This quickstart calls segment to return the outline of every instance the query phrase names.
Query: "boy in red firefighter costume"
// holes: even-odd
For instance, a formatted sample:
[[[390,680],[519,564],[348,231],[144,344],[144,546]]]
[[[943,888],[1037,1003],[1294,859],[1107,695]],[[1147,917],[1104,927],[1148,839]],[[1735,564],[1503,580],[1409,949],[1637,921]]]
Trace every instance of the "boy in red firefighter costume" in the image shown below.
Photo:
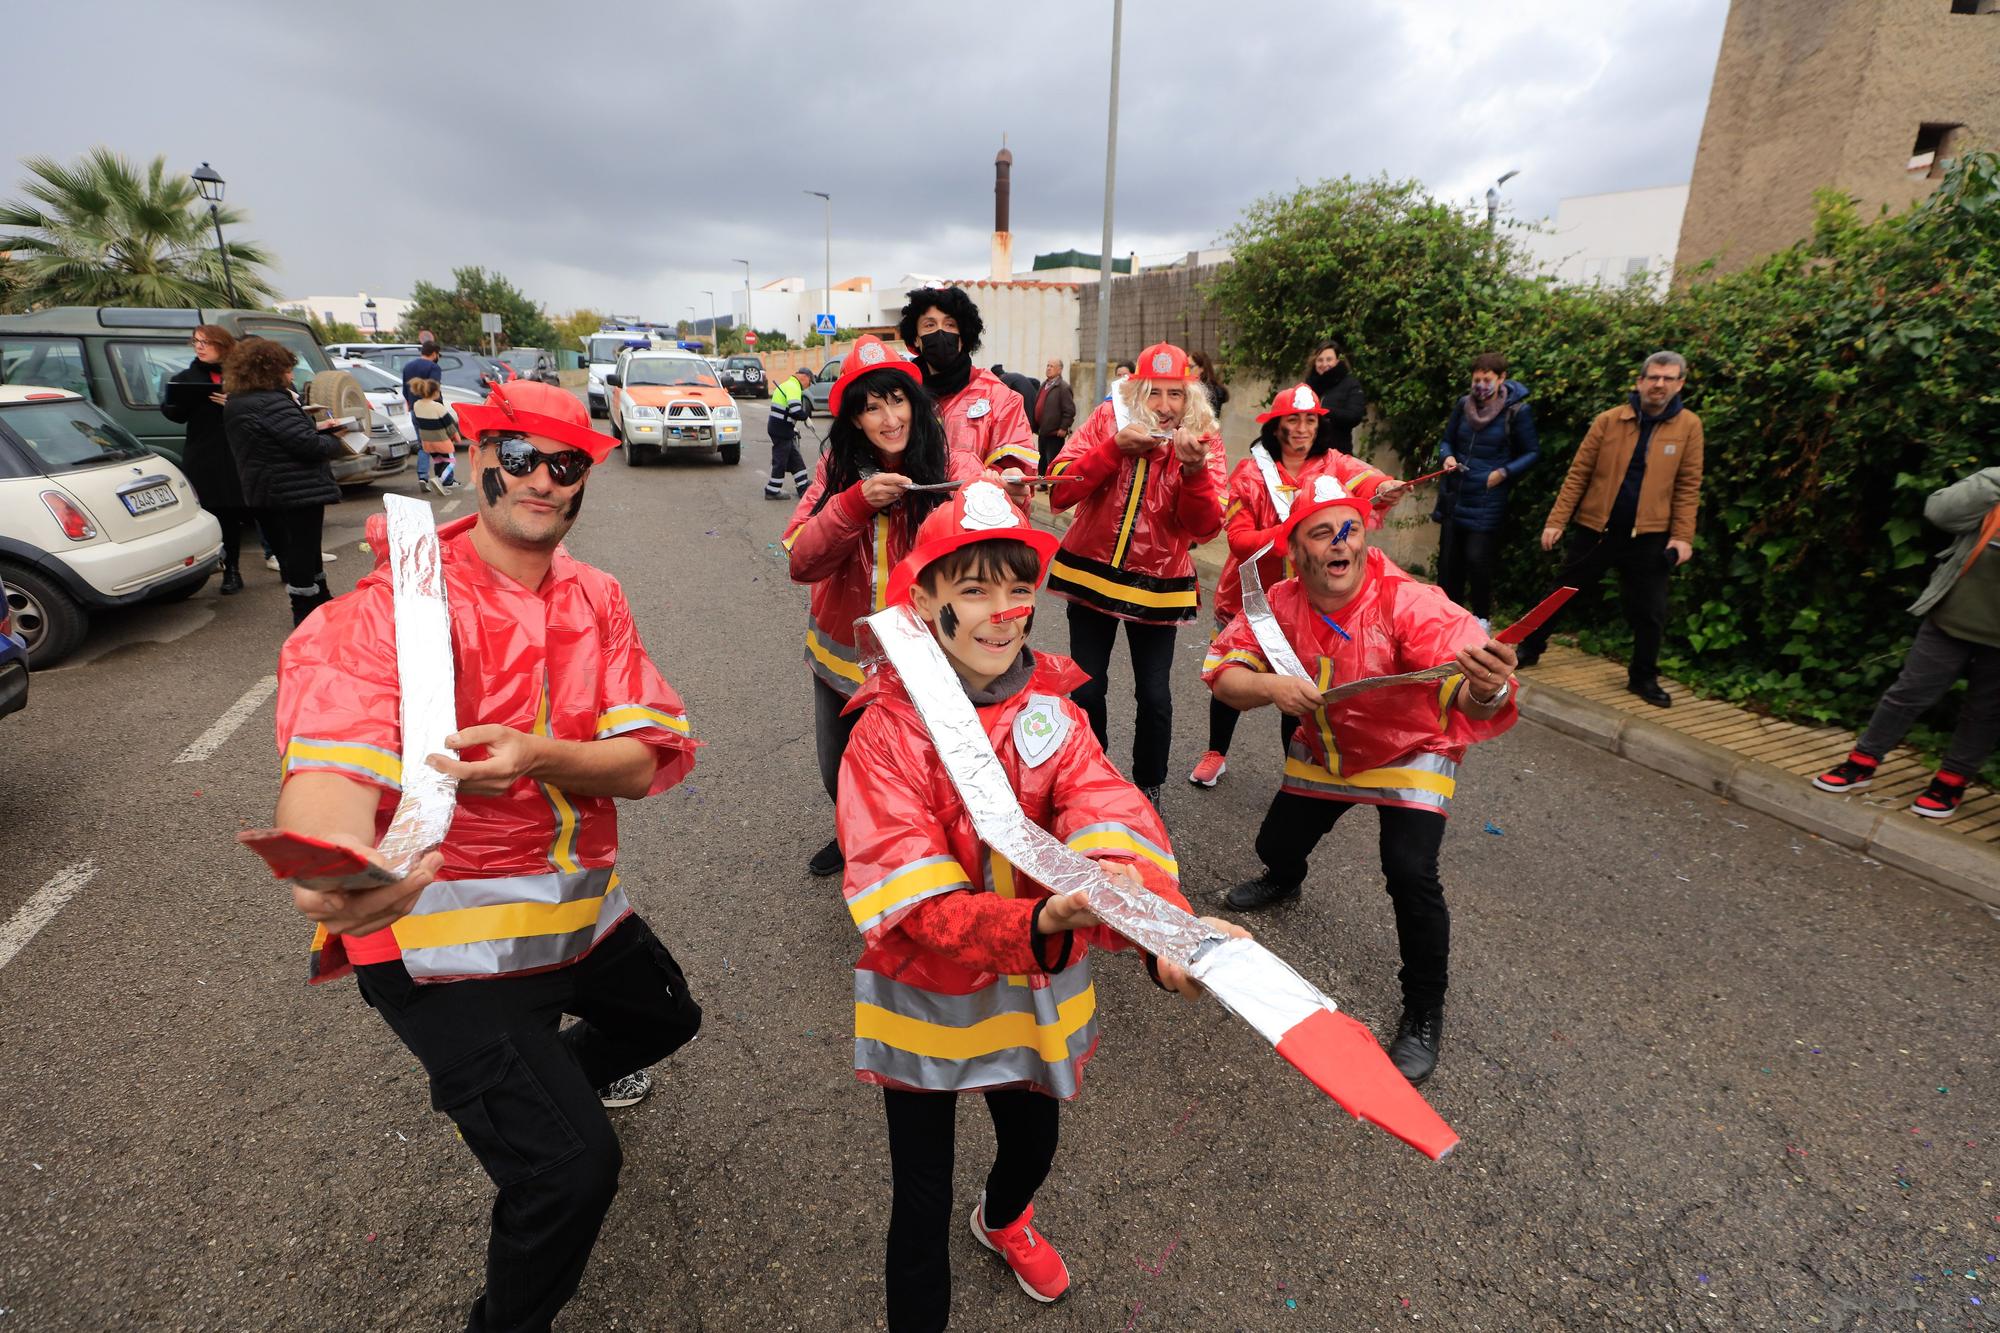
[[[1382,513],[1407,491],[1407,487],[1318,437],[1320,419],[1328,412],[1310,386],[1300,383],[1278,395],[1268,410],[1256,418],[1264,428],[1249,457],[1238,463],[1229,478],[1223,518],[1228,552],[1215,592],[1216,634],[1227,628],[1242,608],[1241,563],[1269,544],[1271,550],[1257,565],[1261,585],[1268,588],[1289,575],[1283,526],[1294,497],[1314,476],[1329,472],[1357,497],[1372,501],[1367,526],[1380,527]],[[1239,714],[1211,695],[1208,749],[1188,777],[1192,785],[1213,788],[1227,769],[1226,759]],[[1295,723],[1281,714],[1281,753]]]
[[[970,453],[951,448],[918,369],[872,335],[864,335],[847,355],[829,397],[833,421],[814,481],[801,496],[782,539],[794,581],[811,585],[804,654],[814,679],[816,752],[828,800],[835,799],[841,758],[856,720],[843,709],[864,680],[855,645],[855,621],[886,607],[889,576],[910,549],[923,518],[949,497],[937,492],[907,492],[906,487],[978,477],[983,469]],[[843,859],[837,837],[811,856],[807,869],[817,877],[839,873]]]
[[[1404,1009],[1388,1054],[1412,1083],[1422,1083],[1436,1065],[1447,981],[1450,919],[1438,873],[1438,856],[1459,762],[1469,744],[1498,736],[1514,722],[1514,648],[1490,638],[1474,617],[1367,545],[1365,522],[1373,507],[1323,473],[1300,495],[1284,530],[1296,576],[1268,590],[1273,621],[1313,680],[1274,672],[1246,615],[1240,614],[1211,647],[1203,673],[1217,699],[1240,711],[1270,703],[1297,722],[1281,784],[1256,839],[1265,874],[1231,889],[1225,900],[1233,908],[1252,911],[1299,895],[1313,847],[1349,808],[1370,804],[1379,810],[1381,860],[1399,931]],[[1391,686],[1326,705],[1322,692],[1345,682],[1435,667],[1450,661],[1459,669],[1441,682]]]
[[[571,557],[560,544],[582,505],[586,474],[613,442],[591,429],[582,403],[560,388],[519,380],[496,388],[484,405],[460,408],[478,513],[438,531],[450,615],[459,759],[430,762],[458,779],[456,810],[443,844],[408,878],[383,888],[343,893],[310,882],[294,885],[297,908],[316,923],[314,981],[356,972],[361,993],[429,1072],[431,1094],[497,1187],[484,1290],[469,1314],[471,1330],[544,1330],[576,1289],[618,1184],[622,1153],[596,1090],[659,1061],[695,1035],[701,1017],[674,959],[628,902],[618,876],[615,802],[664,792],[692,768],[695,746],[681,702],[644,652],[617,581]],[[275,821],[280,828],[341,842],[374,859],[402,783],[394,597],[388,569],[379,567],[351,593],[323,608],[283,646],[276,720],[285,776]],[[380,518],[370,521],[379,559],[387,557]],[[559,1032],[565,1012],[582,1020]]]
[[[1050,470],[1052,511],[1078,510],[1051,568],[1050,591],[1069,601],[1070,653],[1088,678],[1074,693],[1102,747],[1107,739],[1106,690],[1109,661],[1120,621],[1124,624],[1138,697],[1131,779],[1157,806],[1167,771],[1172,724],[1171,676],[1176,627],[1198,615],[1198,590],[1190,549],[1221,532],[1227,468],[1223,445],[1208,396],[1193,387],[1198,372],[1182,349],[1162,343],[1142,351],[1137,368],[1066,442]]]
[[[1096,921],[1081,892],[1055,898],[984,847],[922,719],[893,669],[884,665],[858,692],[849,708],[864,709],[844,761],[838,808],[841,840],[847,852],[845,900],[866,944],[856,967],[856,1062],[859,1079],[884,1088],[894,1192],[886,1258],[888,1327],[897,1333],[944,1328],[950,1305],[948,1242],[958,1094],[982,1091],[995,1127],[998,1153],[970,1222],[977,1241],[1000,1254],[1031,1298],[1051,1302],[1068,1289],[1068,1269],[1034,1224],[1033,1196],[1054,1162],[1058,1101],[1074,1097],[1097,1038],[1088,949],[1132,947]],[[908,601],[931,628],[970,698],[1026,815],[1069,845],[1178,905],[1177,867],[1157,811],[1107,762],[1080,710],[1063,696],[1083,679],[1070,661],[1026,649],[1033,605],[1056,540],[1028,523],[996,484],[978,480],[933,513],[895,575],[890,601]],[[1200,989],[1174,964],[1147,958],[1157,982],[1189,996]]]
[[[967,455],[979,468],[1000,471],[1018,467],[1025,476],[1037,473],[1040,452],[1020,395],[1009,390],[995,374],[972,363],[983,334],[983,321],[973,300],[959,287],[912,289],[899,316],[898,334],[914,356],[926,391],[932,396],[953,452]]]

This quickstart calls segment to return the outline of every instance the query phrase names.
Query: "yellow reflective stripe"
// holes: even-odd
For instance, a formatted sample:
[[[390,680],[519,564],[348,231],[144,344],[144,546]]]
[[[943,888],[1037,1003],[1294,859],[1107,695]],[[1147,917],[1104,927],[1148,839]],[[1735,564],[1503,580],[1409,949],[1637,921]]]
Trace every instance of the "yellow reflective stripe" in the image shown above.
[[[1006,444],[995,449],[985,460],[986,466],[996,468],[1003,462],[1011,461],[1039,464],[1039,455],[1036,450],[1020,444]]]
[[[988,852],[989,877],[993,891],[1002,898],[1012,899],[1018,895],[1018,888],[1014,876],[1014,867],[998,854]],[[1006,979],[1008,986],[1026,987],[1028,983],[1025,974],[1007,974]]]
[[[300,768],[322,765],[361,769],[380,777],[389,784],[400,787],[401,766],[399,757],[377,747],[355,743],[343,743],[294,737],[288,744],[284,758],[283,771],[288,774]]]
[[[887,606],[886,594],[891,570],[888,562],[889,546],[889,515],[885,512],[878,512],[875,518],[873,545],[874,582],[873,587],[873,610],[880,611]]]
[[[803,526],[802,524],[800,528],[796,528],[781,539],[782,548],[787,552],[791,551]]]
[[[1073,850],[1087,854],[1094,851],[1109,850],[1129,852],[1153,862],[1168,874],[1178,877],[1179,871],[1177,859],[1124,830],[1101,828],[1075,835],[1067,844]]]
[[[685,715],[673,714],[641,705],[619,705],[600,715],[594,725],[594,730],[599,737],[608,730],[636,722],[648,722],[681,735],[690,735],[690,727]]]
[[[1121,566],[1128,547],[1138,508],[1142,498],[1150,460],[1139,458],[1135,464],[1131,487],[1111,561],[1112,566]]]
[[[947,886],[962,885],[970,888],[970,881],[957,861],[948,857],[941,860],[920,865],[886,878],[880,885],[846,903],[856,924],[864,923],[893,910],[897,905]]]
[[[604,895],[560,903],[519,902],[499,904],[403,917],[392,926],[397,943],[406,950],[446,947],[497,940],[566,934],[590,927],[597,922],[604,900]]]
[[[1232,498],[1224,509],[1223,520],[1225,524],[1237,514],[1243,511],[1244,506],[1240,498]]]
[[[1455,692],[1464,681],[1463,673],[1455,673],[1441,682],[1438,693],[1438,725],[1440,732],[1448,727],[1448,714]]]
[[[807,650],[814,660],[836,675],[859,684],[865,680],[865,675],[859,665],[841,658],[822,645],[815,630],[808,628],[805,638]]]
[[[578,821],[574,807],[560,790],[548,783],[537,783],[551,807],[556,819],[556,828],[549,855],[551,863],[560,871],[575,872],[582,868],[574,859],[574,845]],[[550,736],[548,716],[550,700],[548,681],[545,674],[533,729],[536,735]]]
[[[1221,666],[1233,663],[1242,665],[1259,672],[1269,672],[1269,667],[1258,654],[1249,650],[1237,649],[1218,657],[1212,655],[1204,659],[1202,670],[1205,674]]]
[[[1069,471],[1077,461],[1076,456],[1058,461],[1052,465],[1048,475],[1052,477],[1058,477]]]
[[[1094,985],[1059,1005],[1057,1023],[1039,1027],[1032,1013],[1002,1013],[964,1028],[933,1024],[866,1003],[856,1002],[856,1038],[877,1041],[894,1049],[929,1058],[967,1060],[1019,1048],[1034,1049],[1046,1063],[1059,1063],[1069,1061],[1068,1040],[1093,1019],[1095,1009]]]
[[[1339,758],[1333,732],[1327,714],[1326,706],[1322,703],[1312,714],[1322,740],[1329,771],[1338,772]],[[1319,661],[1316,682],[1322,693],[1330,686],[1333,664],[1331,658],[1321,657]]]
[[[1389,768],[1369,770],[1354,775],[1342,775],[1300,759],[1288,758],[1285,770],[1286,776],[1338,786],[1360,788],[1405,788],[1426,791],[1449,798],[1455,793],[1455,779],[1451,776],[1422,769],[1408,768]]]
[[[1113,599],[1139,605],[1169,609],[1193,606],[1197,604],[1198,593],[1194,587],[1178,592],[1157,592],[1114,582],[1070,565],[1058,555],[1052,563],[1052,573],[1067,581],[1093,590]]]

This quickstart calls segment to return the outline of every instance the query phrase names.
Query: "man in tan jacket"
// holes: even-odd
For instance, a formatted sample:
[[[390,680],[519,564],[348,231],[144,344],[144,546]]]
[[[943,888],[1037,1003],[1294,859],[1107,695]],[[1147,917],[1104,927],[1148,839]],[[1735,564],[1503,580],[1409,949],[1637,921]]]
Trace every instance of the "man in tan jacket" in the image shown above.
[[[1673,701],[1657,679],[1657,659],[1664,630],[1670,572],[1691,558],[1703,461],[1703,431],[1698,417],[1681,404],[1687,362],[1675,351],[1657,351],[1647,359],[1627,403],[1598,415],[1579,446],[1540,538],[1544,550],[1552,549],[1572,517],[1576,522],[1556,584],[1591,592],[1609,569],[1619,571],[1623,606],[1634,637],[1627,689],[1650,704],[1667,708]],[[1532,665],[1547,647],[1547,629],[1529,636],[1520,647],[1520,665]]]

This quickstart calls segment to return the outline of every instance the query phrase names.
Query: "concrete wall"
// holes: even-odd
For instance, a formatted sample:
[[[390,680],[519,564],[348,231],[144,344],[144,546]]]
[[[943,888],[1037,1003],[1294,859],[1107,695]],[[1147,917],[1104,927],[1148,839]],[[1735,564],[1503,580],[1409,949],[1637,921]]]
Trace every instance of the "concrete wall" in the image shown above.
[[[1634,271],[1645,271],[1655,291],[1664,294],[1671,277],[1690,187],[1683,184],[1562,199],[1555,217],[1524,237],[1524,247],[1540,269],[1566,285],[1598,284],[1622,287]]]
[[[1954,14],[1947,0],[1735,0],[1725,27],[1675,263],[1683,276],[1709,257],[1725,272],[1739,269],[1810,234],[1815,189],[1829,185],[1857,198],[1866,217],[1885,205],[1896,211],[1935,187],[1934,177],[1908,168],[1920,124],[1953,121],[1967,127],[1959,142],[2000,146],[2000,13]]]

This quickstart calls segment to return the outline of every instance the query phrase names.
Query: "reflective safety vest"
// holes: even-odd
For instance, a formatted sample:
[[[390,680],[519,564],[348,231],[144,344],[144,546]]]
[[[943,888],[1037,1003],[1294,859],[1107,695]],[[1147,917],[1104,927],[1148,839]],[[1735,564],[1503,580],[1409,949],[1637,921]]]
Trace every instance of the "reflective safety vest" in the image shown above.
[[[809,405],[805,403],[806,390],[793,374],[787,374],[779,379],[771,392],[769,415],[770,424],[781,428],[788,438],[794,432],[793,421],[810,415]]]

